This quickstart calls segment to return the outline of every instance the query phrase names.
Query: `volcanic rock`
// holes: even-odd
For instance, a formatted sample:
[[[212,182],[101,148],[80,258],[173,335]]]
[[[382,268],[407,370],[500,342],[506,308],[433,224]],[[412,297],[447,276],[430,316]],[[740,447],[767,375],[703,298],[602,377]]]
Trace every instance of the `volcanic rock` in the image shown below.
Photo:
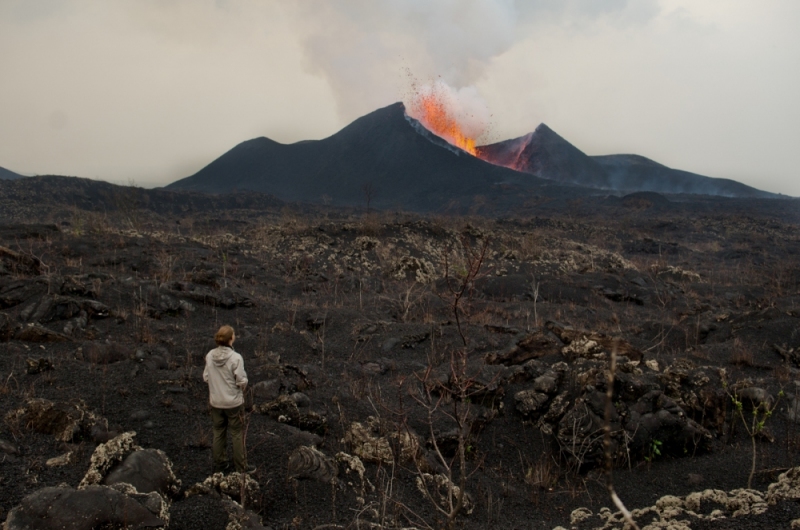
[[[5,313],[0,313],[0,342],[5,342],[12,338],[16,332],[16,326],[12,322],[10,317]]]
[[[737,396],[743,400],[749,401],[751,406],[757,407],[763,404],[768,406],[772,404],[774,400],[773,396],[768,392],[762,388],[756,387],[749,387],[738,391]]]
[[[281,394],[274,400],[264,404],[254,406],[253,410],[262,414],[268,414],[279,422],[288,424],[301,429],[323,435],[327,429],[327,420],[319,414],[310,410],[300,410],[296,401],[289,395]]]
[[[31,298],[46,291],[47,287],[43,282],[33,281],[26,279],[21,279],[8,282],[0,283],[0,307],[5,308],[11,308],[18,305]]]
[[[47,487],[25,497],[20,505],[10,511],[3,527],[7,530],[20,530],[34,528],[45,530],[60,530],[66,528],[77,530],[92,530],[96,528],[165,528],[167,523],[149,508],[126,494],[106,486],[91,486],[82,490],[75,490],[69,487]]]
[[[393,430],[386,435],[380,435],[380,420],[374,416],[370,416],[365,423],[357,422],[352,422],[346,432],[344,440],[350,447],[355,456],[366,462],[392,464],[398,456],[401,464],[407,464],[416,460],[421,450],[421,443],[417,436],[406,429]]]
[[[447,506],[450,501],[451,495],[455,498],[462,496],[462,490],[445,476],[441,474],[420,473],[415,480],[417,488],[422,494],[436,499],[436,502],[441,506]],[[468,492],[463,492],[463,509],[466,514],[471,514],[475,506],[472,497]]]
[[[58,456],[49,459],[44,463],[48,467],[59,467],[67,465],[71,463],[73,458],[73,454],[71,451]]]
[[[40,272],[41,263],[39,259],[5,247],[0,246],[0,270],[7,274],[12,272],[36,275]]]
[[[54,342],[67,342],[71,340],[69,336],[54,331],[35,323],[31,323],[21,328],[16,334],[14,338],[17,340],[31,342],[43,343]]]
[[[576,356],[586,357],[594,354],[616,352],[618,357],[625,357],[630,361],[637,363],[642,360],[643,354],[628,342],[605,334],[586,331],[576,330],[553,321],[548,321],[545,326],[567,345],[561,351],[570,358]]]
[[[36,374],[54,369],[54,366],[51,360],[46,358],[40,358],[38,359],[27,359],[26,361],[27,367],[26,372],[30,375]]]
[[[517,404],[516,407],[521,414],[528,416],[540,411],[541,411],[549,399],[547,395],[531,389],[518,392],[513,396]]]
[[[678,529],[701,528],[759,528],[774,527],[769,518],[761,519],[752,516],[766,515],[770,510],[793,512],[792,506],[800,497],[800,468],[794,467],[779,476],[776,482],[769,485],[766,494],[752,489],[736,489],[728,492],[717,489],[708,489],[683,496],[666,495],[657,500],[654,505],[632,510],[631,515],[634,521],[642,528],[673,528]],[[584,507],[572,512],[572,524],[580,524],[580,528],[598,530],[606,528],[626,526],[621,512],[602,508],[596,515]],[[718,523],[710,526],[702,525],[705,521]],[[793,522],[791,528],[796,526]]]
[[[134,441],[135,432],[125,432],[104,443],[97,446],[92,454],[90,467],[81,482],[78,488],[82,488],[92,485],[101,483],[109,469],[124,459],[126,455],[134,451],[141,449]]]
[[[390,464],[394,462],[394,454],[389,440],[385,437],[381,436],[370,427],[359,422],[352,422],[345,434],[344,442],[350,445],[352,453],[364,461]]]
[[[271,530],[271,528],[262,525],[261,517],[253,511],[244,509],[240,504],[232,500],[222,499],[223,505],[228,514],[228,523],[225,528],[247,530]]]
[[[131,484],[140,493],[156,492],[165,495],[174,495],[180,489],[180,481],[175,477],[168,459],[162,451],[155,449],[140,449],[131,453],[119,464],[111,469],[103,480],[103,484],[110,485],[121,483]]]
[[[108,422],[87,409],[84,403],[79,401],[74,403],[54,402],[44,399],[36,398],[29,400],[24,407],[9,412],[6,416],[6,421],[18,422],[37,432],[54,435],[57,440],[64,442],[70,442],[77,436],[88,436],[94,426],[99,424],[105,427]]]
[[[0,452],[7,454],[19,454],[19,449],[12,443],[2,439],[0,439]]]
[[[255,397],[261,398],[270,401],[277,399],[281,392],[283,385],[280,378],[274,378],[266,381],[261,381],[252,385],[251,389]]]
[[[20,319],[24,321],[46,323],[55,320],[62,320],[69,319],[79,314],[81,310],[80,304],[75,300],[71,298],[58,295],[44,295],[40,299],[35,301],[24,308],[20,313]]]
[[[311,479],[323,482],[330,483],[335,481],[338,474],[338,467],[335,461],[331,459],[314,447],[301,446],[296,449],[289,455],[288,464],[288,472],[290,478],[301,479]]]
[[[505,364],[520,364],[531,359],[538,358],[554,354],[559,352],[561,348],[554,336],[541,328],[531,333],[518,336],[513,339],[507,349],[493,361]]]
[[[224,288],[216,291],[200,285],[183,282],[174,282],[170,285],[171,293],[177,297],[185,297],[202,304],[229,309],[236,307],[253,307],[254,301],[244,290],[233,287]],[[194,307],[183,300],[159,300],[159,309],[170,311],[190,312],[194,311]]]
[[[132,352],[129,347],[113,342],[102,343],[96,342],[87,342],[82,347],[82,358],[92,363],[103,365],[117,362],[133,357]]]

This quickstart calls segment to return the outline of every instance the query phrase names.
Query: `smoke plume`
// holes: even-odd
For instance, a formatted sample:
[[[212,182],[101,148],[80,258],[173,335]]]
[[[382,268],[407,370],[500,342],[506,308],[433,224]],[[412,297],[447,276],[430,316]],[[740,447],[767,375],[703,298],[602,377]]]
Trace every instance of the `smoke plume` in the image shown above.
[[[405,97],[409,89],[408,70],[421,79],[434,79],[453,87],[455,100],[463,100],[466,106],[475,100],[477,92],[474,88],[468,89],[484,72],[491,59],[509,49],[515,41],[518,18],[514,0],[398,0],[383,2],[371,0],[309,0],[294,3],[291,12],[298,22],[298,29],[302,32],[308,68],[313,72],[324,76],[334,91],[341,116],[350,119]]]

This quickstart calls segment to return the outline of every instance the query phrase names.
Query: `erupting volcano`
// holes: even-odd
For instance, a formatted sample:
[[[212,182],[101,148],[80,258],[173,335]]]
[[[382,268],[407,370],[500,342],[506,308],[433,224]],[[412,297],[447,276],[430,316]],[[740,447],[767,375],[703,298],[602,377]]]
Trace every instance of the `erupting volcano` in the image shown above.
[[[193,175],[170,184],[167,188],[216,193],[251,190],[272,194],[283,201],[320,202],[342,206],[356,206],[365,203],[365,189],[372,189],[369,204],[377,208],[401,208],[414,211],[434,211],[468,209],[473,204],[504,208],[540,197],[561,198],[593,195],[605,190],[648,191],[674,193],[698,193],[745,197],[771,196],[739,183],[675,171],[640,157],[590,157],[543,124],[532,133],[516,139],[478,146],[490,122],[490,115],[485,103],[473,87],[454,89],[439,81],[416,89],[407,104],[397,103],[364,115],[328,138],[285,145],[263,137],[241,143]]]
[[[414,211],[440,211],[444,207],[468,206],[479,196],[479,201],[498,204],[517,199],[518,193],[528,198],[534,194],[559,194],[563,191],[536,177],[491,164],[451,146],[408,113],[403,103],[396,103],[363,116],[328,138],[285,145],[263,137],[244,142],[214,161],[194,175],[170,184],[167,188],[222,193],[249,190],[269,193],[285,201],[325,202],[340,206],[365,204],[365,185],[373,189],[370,205],[377,208],[401,208]],[[463,138],[473,138],[461,121]],[[572,197],[577,191],[570,189]]]
[[[411,115],[420,121],[428,130],[452,144],[471,154],[476,155],[475,140],[464,134],[456,118],[447,104],[447,100],[443,100],[434,94],[421,95],[415,102]]]
[[[477,152],[476,147],[476,139],[483,133],[487,119],[480,114],[486,114],[483,103],[476,100],[476,94],[472,94],[468,89],[457,92],[441,81],[436,83],[414,88],[412,100],[407,103],[407,111],[409,115],[421,123],[427,130],[444,139],[451,144],[475,156]]]

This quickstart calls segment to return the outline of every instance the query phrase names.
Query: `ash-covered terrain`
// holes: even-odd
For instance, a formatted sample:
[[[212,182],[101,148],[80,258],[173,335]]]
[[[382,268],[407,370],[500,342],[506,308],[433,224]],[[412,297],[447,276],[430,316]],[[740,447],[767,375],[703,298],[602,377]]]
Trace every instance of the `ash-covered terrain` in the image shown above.
[[[798,396],[800,392],[800,240],[797,201],[667,197],[651,193],[572,200],[566,209],[529,204],[502,216],[429,215],[299,206],[256,195],[211,196],[126,188],[53,177],[2,182],[0,188],[0,514],[7,528],[442,528],[623,528],[608,494],[604,463],[611,459],[614,489],[642,528],[791,528],[800,517]],[[249,378],[246,441],[254,476],[211,475],[211,428],[201,366],[220,324],[234,325]]]

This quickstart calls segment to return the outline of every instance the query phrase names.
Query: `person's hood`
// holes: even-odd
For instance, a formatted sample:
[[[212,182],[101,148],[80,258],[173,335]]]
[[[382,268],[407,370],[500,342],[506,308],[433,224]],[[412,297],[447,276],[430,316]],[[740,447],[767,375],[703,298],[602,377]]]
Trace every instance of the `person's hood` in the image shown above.
[[[224,365],[234,352],[232,348],[225,346],[220,346],[213,350],[211,355],[212,361],[216,366],[220,367]]]

